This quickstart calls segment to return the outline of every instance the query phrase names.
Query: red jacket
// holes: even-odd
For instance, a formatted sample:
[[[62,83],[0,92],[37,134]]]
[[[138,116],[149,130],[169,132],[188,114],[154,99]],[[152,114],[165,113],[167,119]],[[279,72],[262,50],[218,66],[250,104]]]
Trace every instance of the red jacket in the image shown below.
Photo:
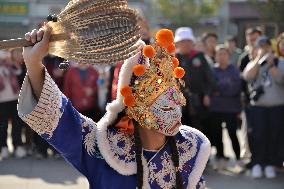
[[[81,78],[80,74],[80,70],[79,67],[75,66],[74,67],[70,67],[70,68],[67,72],[64,79],[64,89],[63,91],[65,95],[69,98],[74,106],[79,112],[84,111],[91,110],[97,107],[97,80],[99,75],[97,71],[96,71],[94,67],[90,66],[87,68],[86,73],[85,79]]]

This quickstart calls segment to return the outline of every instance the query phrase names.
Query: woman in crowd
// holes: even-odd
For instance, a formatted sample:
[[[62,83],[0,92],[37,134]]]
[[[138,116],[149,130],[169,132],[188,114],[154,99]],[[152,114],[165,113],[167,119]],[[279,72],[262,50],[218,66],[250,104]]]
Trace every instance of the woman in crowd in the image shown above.
[[[232,142],[233,150],[234,150],[236,159],[239,160],[240,158],[240,145],[237,136],[237,131],[239,124],[239,115],[241,111],[240,95],[241,91],[241,82],[240,75],[239,71],[235,65],[230,64],[230,54],[228,49],[223,45],[219,45],[216,49],[216,62],[213,69],[213,74],[215,78],[215,86],[212,93],[211,98],[210,112],[211,116],[211,126],[209,127],[212,140],[212,144],[217,148],[217,159],[220,160],[225,159],[223,147],[222,123],[226,123],[226,127]]]
[[[264,167],[264,173],[267,178],[272,178],[276,177],[275,166],[282,165],[283,161],[281,163],[279,156],[279,148],[277,148],[281,135],[281,131],[283,128],[284,118],[283,114],[284,108],[284,64],[282,58],[276,59],[272,51],[270,40],[267,37],[263,36],[257,40],[258,54],[256,58],[248,64],[244,72],[244,78],[250,83],[251,104],[252,108],[250,117],[252,130],[252,165],[253,163],[252,174],[252,178],[259,178],[263,176],[262,167]],[[281,54],[283,47],[281,40],[278,46],[278,48]]]
[[[5,51],[1,51],[0,54],[0,152],[0,156],[4,159],[9,157],[9,153],[7,143],[8,123],[11,118],[12,124],[12,138],[14,150],[14,155],[19,158],[22,158],[26,156],[26,152],[23,146],[21,135],[22,128],[21,121],[17,113],[17,100],[19,92],[19,85],[15,68],[13,67],[11,59],[10,52]]]

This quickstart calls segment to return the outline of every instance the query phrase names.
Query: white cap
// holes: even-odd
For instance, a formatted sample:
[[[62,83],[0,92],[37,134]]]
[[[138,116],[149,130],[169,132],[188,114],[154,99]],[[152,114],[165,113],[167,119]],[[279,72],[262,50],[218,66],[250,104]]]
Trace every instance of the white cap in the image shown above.
[[[174,41],[175,43],[178,42],[185,40],[190,40],[194,42],[196,41],[195,37],[193,33],[193,30],[191,28],[187,27],[181,27],[177,29],[175,33],[175,37]]]

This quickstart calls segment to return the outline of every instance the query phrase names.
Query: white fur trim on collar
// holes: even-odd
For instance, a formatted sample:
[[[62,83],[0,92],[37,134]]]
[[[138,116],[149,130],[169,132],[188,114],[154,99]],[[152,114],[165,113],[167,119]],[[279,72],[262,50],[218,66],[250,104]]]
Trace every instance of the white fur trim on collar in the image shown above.
[[[196,159],[194,168],[189,176],[187,189],[196,189],[196,187],[198,183],[199,182],[205,168],[211,152],[211,146],[210,142],[206,136],[198,130],[188,126],[182,126],[181,129],[186,128],[187,131],[197,134],[202,140],[202,143]],[[182,132],[180,133],[186,138],[188,137]]]

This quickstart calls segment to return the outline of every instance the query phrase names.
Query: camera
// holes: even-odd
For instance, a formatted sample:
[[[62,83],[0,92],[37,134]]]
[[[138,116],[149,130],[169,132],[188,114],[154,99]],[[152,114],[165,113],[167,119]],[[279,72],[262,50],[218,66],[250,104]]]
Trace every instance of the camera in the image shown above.
[[[258,87],[251,92],[250,95],[250,99],[254,101],[254,102],[258,101],[260,97],[264,94],[264,90],[263,86],[260,86]]]

